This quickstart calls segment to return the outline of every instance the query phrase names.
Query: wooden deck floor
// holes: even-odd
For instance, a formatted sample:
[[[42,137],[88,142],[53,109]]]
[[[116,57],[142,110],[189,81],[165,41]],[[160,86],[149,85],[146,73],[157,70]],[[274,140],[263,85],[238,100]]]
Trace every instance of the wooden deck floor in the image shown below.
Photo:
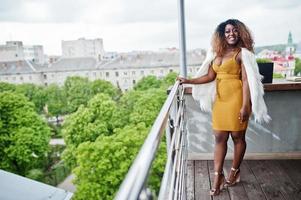
[[[187,199],[190,200],[246,200],[301,200],[301,160],[244,160],[240,168],[241,170],[241,182],[236,185],[235,186],[223,189],[220,195],[212,198],[209,196],[209,192],[214,176],[213,161],[202,160],[188,161],[187,182]],[[226,159],[224,166],[224,171],[226,178],[231,166],[231,161]]]

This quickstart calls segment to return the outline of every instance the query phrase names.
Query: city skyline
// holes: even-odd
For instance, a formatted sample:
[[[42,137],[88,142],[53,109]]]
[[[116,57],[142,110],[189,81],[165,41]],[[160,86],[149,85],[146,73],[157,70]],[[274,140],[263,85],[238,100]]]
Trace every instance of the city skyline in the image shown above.
[[[22,1],[18,0],[8,1],[4,0],[1,4],[0,24],[1,30],[0,41],[3,45],[6,41],[13,40],[23,41],[24,45],[43,45],[45,53],[51,55],[61,55],[61,40],[76,40],[82,37],[89,39],[102,38],[104,42],[104,50],[109,51],[156,50],[161,48],[178,47],[178,18],[177,1],[152,2],[133,0],[125,2],[121,0],[110,1],[106,0],[101,1],[91,0],[88,5],[85,1],[80,0],[75,3],[68,0],[61,2],[57,0],[49,1],[40,1],[30,0]],[[289,31],[292,32],[294,43],[300,42],[301,28],[297,22],[301,17],[301,2],[296,0],[284,2],[279,0],[273,1],[269,0],[261,1],[225,1],[212,0],[204,5],[198,1],[185,1],[187,49],[206,48],[210,45],[210,38],[217,24],[229,18],[237,18],[244,22],[252,31],[255,39],[255,46],[260,46],[286,43]]]

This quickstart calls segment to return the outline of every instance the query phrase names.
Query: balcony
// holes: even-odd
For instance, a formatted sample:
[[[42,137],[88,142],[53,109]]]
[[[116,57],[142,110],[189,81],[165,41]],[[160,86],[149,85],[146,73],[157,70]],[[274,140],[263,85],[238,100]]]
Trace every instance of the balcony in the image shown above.
[[[210,114],[202,112],[191,95],[191,88],[180,86],[176,83],[173,87],[160,113],[157,118],[149,135],[141,149],[115,199],[152,199],[152,195],[146,183],[151,165],[160,142],[165,133],[168,148],[165,172],[162,180],[158,199],[237,199],[241,200],[248,199],[301,199],[301,137],[300,133],[301,127],[300,123],[301,119],[301,83],[285,83],[265,84],[265,99],[272,121],[268,124],[257,124],[251,118],[246,135],[247,149],[244,160],[241,166],[241,177],[242,181],[235,186],[224,189],[221,195],[211,198],[209,192],[213,177],[213,159],[214,139],[212,132]],[[224,172],[226,176],[231,166],[233,147],[231,139],[228,140],[228,151],[224,167]]]

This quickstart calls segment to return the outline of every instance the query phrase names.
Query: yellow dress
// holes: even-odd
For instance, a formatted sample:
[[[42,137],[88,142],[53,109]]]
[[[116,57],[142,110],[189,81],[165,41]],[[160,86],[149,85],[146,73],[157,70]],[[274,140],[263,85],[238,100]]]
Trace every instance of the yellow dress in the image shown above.
[[[236,62],[235,58],[239,52],[237,52],[233,57],[225,61],[219,66],[213,63],[212,67],[216,74],[216,96],[215,101],[213,105],[212,120],[213,126],[212,124],[213,130],[226,131],[239,131],[246,130],[248,121],[240,123],[239,116],[240,110],[242,106],[243,100],[242,84],[241,75],[241,66]]]

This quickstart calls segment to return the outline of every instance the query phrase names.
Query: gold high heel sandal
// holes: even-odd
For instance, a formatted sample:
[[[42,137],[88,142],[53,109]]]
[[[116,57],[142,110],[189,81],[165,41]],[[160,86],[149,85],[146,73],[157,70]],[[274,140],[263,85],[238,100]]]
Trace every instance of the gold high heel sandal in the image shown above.
[[[214,172],[214,175],[217,176],[221,175],[222,176],[220,180],[220,177],[218,177],[218,183],[219,181],[218,186],[217,188],[212,188],[210,191],[210,195],[213,196],[219,195],[221,190],[224,188],[225,178],[224,174],[222,173],[224,172]]]
[[[228,180],[231,179],[230,178],[230,174],[228,179],[226,182],[225,187],[227,187],[234,186],[235,184],[240,182],[240,171],[239,167],[238,169],[236,169],[232,167],[231,170],[234,174],[234,178],[233,181]]]

